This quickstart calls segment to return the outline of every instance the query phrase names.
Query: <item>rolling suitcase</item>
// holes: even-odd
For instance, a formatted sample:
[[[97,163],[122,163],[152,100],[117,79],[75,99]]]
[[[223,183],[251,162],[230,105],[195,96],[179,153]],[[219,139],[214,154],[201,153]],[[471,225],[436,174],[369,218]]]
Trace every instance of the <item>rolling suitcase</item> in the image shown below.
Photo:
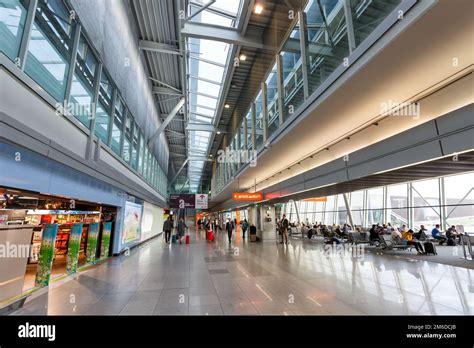
[[[188,244],[190,244],[190,236],[188,235],[186,235],[185,243]]]
[[[214,241],[214,235],[212,230],[208,230],[210,231],[207,231],[207,240],[211,242]]]
[[[175,234],[173,234],[172,237],[172,243],[176,244],[175,243],[177,242],[177,238]]]
[[[423,246],[424,246],[425,254],[430,254],[437,255],[436,249],[435,245],[431,242],[425,242]]]

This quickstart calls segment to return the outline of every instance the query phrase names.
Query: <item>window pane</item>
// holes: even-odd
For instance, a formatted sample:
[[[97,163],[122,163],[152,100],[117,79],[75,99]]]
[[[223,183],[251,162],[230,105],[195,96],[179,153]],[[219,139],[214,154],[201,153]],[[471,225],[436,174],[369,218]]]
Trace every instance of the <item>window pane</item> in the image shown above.
[[[440,215],[439,186],[438,179],[432,179],[428,180],[413,182],[412,186],[413,188],[413,193],[412,191],[415,210],[414,208],[414,223],[416,227],[422,224],[429,229],[433,228],[435,225],[440,223]]]
[[[299,29],[299,21],[292,31],[282,50],[281,55],[283,73],[284,105],[284,119],[290,116],[301,104],[304,100],[303,81],[302,74],[301,53]]]
[[[357,225],[362,226],[364,222],[363,219],[363,209],[364,191],[357,191],[352,193],[351,194],[350,199],[350,203],[354,225]]]
[[[368,0],[350,0],[353,25],[356,44],[358,46],[387,16],[402,0],[366,1]]]
[[[39,0],[32,31],[25,68],[25,72],[51,95],[57,101],[62,102],[64,98],[72,44],[74,28],[73,24],[69,18],[69,14],[61,0]]]
[[[108,145],[109,125],[110,121],[110,117],[106,111],[105,110],[103,105],[99,101],[96,111],[95,129],[95,133],[101,140],[103,142]]]
[[[23,1],[15,0],[0,0],[0,50],[7,55],[10,59],[14,61],[18,55],[24,28],[29,2],[24,0]]]
[[[383,223],[383,188],[376,188],[367,190],[367,223],[369,226],[373,224]]]
[[[111,148],[116,154],[120,156],[121,152],[120,151],[122,133],[123,125],[123,120],[124,116],[125,106],[123,102],[119,96],[117,99],[115,107],[114,120],[112,127]]]
[[[92,116],[93,100],[93,94],[92,90],[88,84],[81,77],[80,71],[75,71],[72,82],[70,95],[69,100],[69,112],[85,126],[89,129]]]
[[[268,115],[267,119],[268,129],[268,136],[274,133],[274,131],[278,128],[279,124],[278,99],[277,76],[277,67],[276,63],[275,63],[266,81],[267,91],[267,109]]]
[[[392,185],[387,187],[387,219],[390,224],[395,227],[400,227],[405,224],[408,225],[408,209],[409,205],[408,198],[407,184],[401,184],[399,185]],[[412,227],[416,228],[419,226],[414,226]]]
[[[308,75],[310,93],[317,89],[329,76],[335,69],[343,63],[343,59],[349,55],[349,49],[344,10],[344,0],[321,0],[317,2],[313,1],[309,2],[305,10],[307,18],[307,30],[306,34],[308,42],[307,52],[309,57],[308,66]]]
[[[447,206],[446,211],[446,222],[450,225],[463,225],[465,232],[474,232],[474,173],[467,173],[467,174],[445,177],[444,180],[445,194]]]

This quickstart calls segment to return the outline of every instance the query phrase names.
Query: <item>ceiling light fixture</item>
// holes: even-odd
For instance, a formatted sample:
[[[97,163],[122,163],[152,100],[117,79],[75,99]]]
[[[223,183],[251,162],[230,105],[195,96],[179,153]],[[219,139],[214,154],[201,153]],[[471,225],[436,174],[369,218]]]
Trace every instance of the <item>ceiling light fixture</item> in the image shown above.
[[[230,108],[230,105],[229,104],[225,104],[225,108],[228,109]]]
[[[241,54],[239,58],[241,61],[246,61],[247,57],[245,54]]]
[[[220,135],[222,133],[219,131],[217,131],[217,134]]]
[[[254,9],[254,12],[259,15],[262,14],[263,10],[263,6],[259,4],[257,4]]]

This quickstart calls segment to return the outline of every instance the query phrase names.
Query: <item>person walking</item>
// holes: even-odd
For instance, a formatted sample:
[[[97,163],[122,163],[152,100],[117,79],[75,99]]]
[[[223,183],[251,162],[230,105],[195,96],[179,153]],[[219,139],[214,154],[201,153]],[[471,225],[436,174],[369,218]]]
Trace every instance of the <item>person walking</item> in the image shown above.
[[[165,234],[165,240],[166,244],[170,244],[171,231],[172,231],[173,226],[172,221],[170,216],[168,216],[168,217],[165,221],[163,226],[163,230]]]
[[[232,235],[234,227],[233,221],[229,218],[228,217],[225,228],[227,232],[228,236],[229,246],[231,243]]]
[[[177,231],[179,242],[181,245],[182,243],[182,237],[185,235],[185,231],[187,227],[185,223],[183,218],[180,218],[177,225]]]
[[[281,226],[282,240],[280,243],[282,245],[285,240],[285,244],[288,244],[288,234],[289,222],[285,215],[283,215],[281,222]]]
[[[246,219],[245,218],[241,225],[242,229],[242,238],[245,239],[245,235],[249,225]]]

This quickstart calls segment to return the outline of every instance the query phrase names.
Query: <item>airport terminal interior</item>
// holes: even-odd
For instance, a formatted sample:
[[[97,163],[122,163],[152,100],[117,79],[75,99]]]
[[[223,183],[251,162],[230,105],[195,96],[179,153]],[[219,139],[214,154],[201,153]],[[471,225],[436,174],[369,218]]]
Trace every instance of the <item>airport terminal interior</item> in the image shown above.
[[[474,315],[474,1],[465,0],[0,0],[0,315],[20,316],[29,315],[203,315],[331,316],[340,315]]]

